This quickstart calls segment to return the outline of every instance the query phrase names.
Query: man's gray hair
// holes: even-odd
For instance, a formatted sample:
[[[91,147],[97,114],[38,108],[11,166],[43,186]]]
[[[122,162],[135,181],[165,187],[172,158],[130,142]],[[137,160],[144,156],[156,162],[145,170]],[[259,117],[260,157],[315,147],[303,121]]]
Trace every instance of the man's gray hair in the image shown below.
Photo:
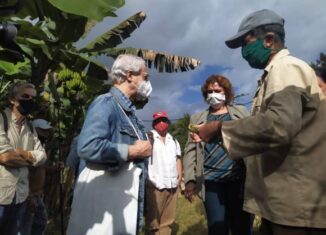
[[[125,80],[127,75],[127,72],[130,71],[133,73],[138,74],[143,66],[146,66],[145,60],[140,57],[133,55],[127,54],[123,54],[118,56],[116,60],[114,62],[111,69],[110,78],[111,79],[113,84],[118,84]]]
[[[27,88],[35,89],[35,87],[32,83],[22,82],[18,82],[14,84],[13,84],[11,88],[9,89],[8,94],[8,99],[15,99],[19,93],[23,90]]]

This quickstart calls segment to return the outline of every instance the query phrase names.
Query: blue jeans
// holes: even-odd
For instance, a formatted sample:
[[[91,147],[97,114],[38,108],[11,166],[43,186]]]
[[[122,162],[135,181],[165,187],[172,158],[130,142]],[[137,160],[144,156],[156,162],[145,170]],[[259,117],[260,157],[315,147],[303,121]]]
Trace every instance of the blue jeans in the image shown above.
[[[40,196],[35,196],[28,200],[30,200],[28,204],[30,204],[29,205],[25,211],[19,231],[19,235],[40,235],[44,234],[44,233],[47,223],[48,218],[46,209],[43,200],[44,199]]]
[[[26,199],[24,202],[17,204],[4,205],[0,205],[0,234],[9,235],[17,235],[19,227],[20,227],[22,220],[26,207]]]
[[[241,180],[236,181],[221,182],[205,181],[205,201],[204,203],[207,215],[209,235],[229,235],[229,231],[230,229],[233,235],[251,235],[252,220],[252,216],[248,213],[242,210],[243,202],[243,186],[244,182]]]

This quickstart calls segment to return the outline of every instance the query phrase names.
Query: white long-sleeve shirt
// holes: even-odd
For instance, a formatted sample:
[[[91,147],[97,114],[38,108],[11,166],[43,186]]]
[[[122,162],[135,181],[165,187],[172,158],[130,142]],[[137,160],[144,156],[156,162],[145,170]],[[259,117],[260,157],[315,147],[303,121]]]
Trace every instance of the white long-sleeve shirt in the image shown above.
[[[16,120],[14,116],[9,109],[6,109],[5,112],[8,122],[8,129],[7,134],[4,127],[4,121],[2,115],[0,115],[0,153],[4,153],[8,151],[12,151],[18,148],[25,150],[30,151],[32,155],[35,159],[34,166],[40,165],[45,162],[46,158],[46,153],[39,140],[35,128],[32,134],[30,130],[29,126],[26,121],[23,124],[19,133],[15,124]],[[3,165],[0,165],[0,205],[7,205],[12,203],[16,194],[15,202],[13,203],[17,204],[25,201],[28,195],[29,191],[28,168],[26,167],[15,168],[11,167],[7,167]]]

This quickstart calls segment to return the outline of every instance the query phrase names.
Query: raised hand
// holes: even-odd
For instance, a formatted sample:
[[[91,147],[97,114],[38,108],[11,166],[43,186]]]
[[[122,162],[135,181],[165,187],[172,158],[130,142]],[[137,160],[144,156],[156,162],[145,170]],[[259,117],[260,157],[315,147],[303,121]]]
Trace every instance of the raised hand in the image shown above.
[[[221,135],[221,131],[222,123],[218,121],[213,121],[203,125],[199,125],[195,126],[197,129],[197,133],[192,132],[190,133],[190,137],[191,137],[193,142],[197,143],[201,141],[208,142],[209,142],[213,139],[218,137]]]

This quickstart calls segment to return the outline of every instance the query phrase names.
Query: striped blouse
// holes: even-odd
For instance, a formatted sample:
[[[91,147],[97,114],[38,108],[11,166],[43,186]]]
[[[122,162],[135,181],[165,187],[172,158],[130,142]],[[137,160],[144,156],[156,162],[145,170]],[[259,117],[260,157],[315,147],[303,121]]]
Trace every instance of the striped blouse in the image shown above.
[[[205,144],[204,155],[205,156],[204,163],[204,174],[205,180],[214,181],[218,181],[235,180],[242,176],[244,171],[244,167],[239,161],[235,161],[227,158],[227,153],[223,146],[222,140],[219,137],[212,142]],[[208,114],[207,123],[218,120],[219,121],[227,121],[232,120],[228,112],[224,114],[218,115]]]

